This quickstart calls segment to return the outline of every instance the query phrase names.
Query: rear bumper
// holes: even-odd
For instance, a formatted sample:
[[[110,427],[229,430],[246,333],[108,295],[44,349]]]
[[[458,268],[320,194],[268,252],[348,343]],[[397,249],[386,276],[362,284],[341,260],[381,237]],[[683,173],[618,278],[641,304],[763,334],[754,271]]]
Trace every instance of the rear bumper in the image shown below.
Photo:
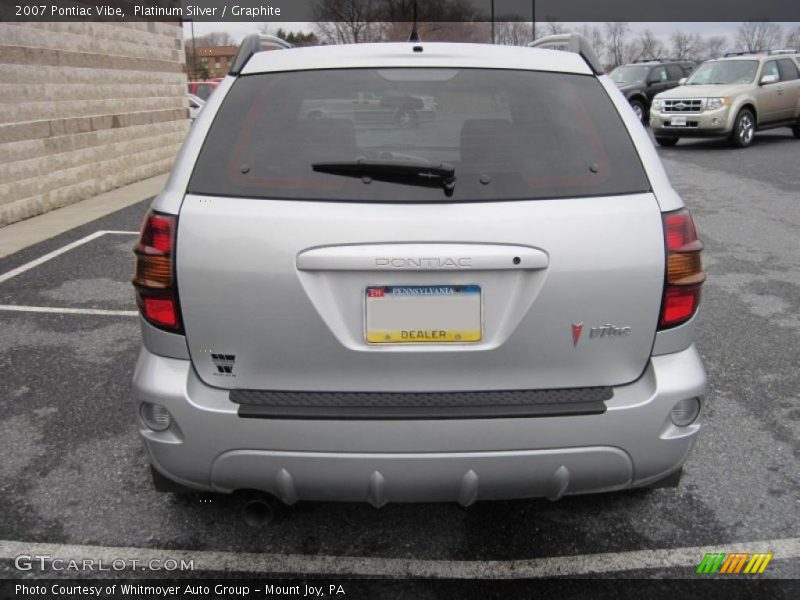
[[[143,348],[134,376],[137,422],[154,467],[170,479],[197,490],[227,492],[239,489],[258,489],[274,494],[289,504],[299,500],[367,501],[378,507],[386,502],[457,501],[468,506],[475,500],[546,497],[617,490],[649,484],[677,470],[685,461],[701,427],[698,421],[684,428],[672,425],[669,413],[677,401],[705,393],[705,374],[698,354],[693,346],[685,351],[652,358],[643,376],[636,382],[616,388],[604,414],[529,418],[359,421],[347,420],[240,419],[227,391],[209,387],[198,379],[189,361],[156,356]],[[150,432],[137,415],[140,402],[160,403],[170,411],[174,423],[166,432]]]

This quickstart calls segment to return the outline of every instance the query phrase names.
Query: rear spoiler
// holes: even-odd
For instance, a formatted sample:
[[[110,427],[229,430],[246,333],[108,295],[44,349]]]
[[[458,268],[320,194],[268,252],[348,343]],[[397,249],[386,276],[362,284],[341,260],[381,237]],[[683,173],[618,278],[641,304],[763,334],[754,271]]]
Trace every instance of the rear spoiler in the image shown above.
[[[528,44],[528,47],[572,52],[580,55],[595,75],[600,75],[604,73],[602,66],[593,49],[588,39],[581,35],[576,33],[569,34],[561,34],[546,36]]]
[[[294,47],[290,43],[276,36],[261,34],[251,34],[243,39],[233,60],[230,68],[228,74],[234,76],[238,76],[244,68],[252,56],[257,53],[263,51],[265,47],[275,49],[288,49]]]
[[[595,75],[603,74],[602,65],[593,50],[588,40],[580,34],[573,33],[546,36],[528,44],[528,47],[573,52],[579,54],[590,68]],[[265,46],[275,49],[288,49],[293,47],[289,42],[275,36],[260,34],[252,34],[243,39],[229,69],[229,75],[238,76],[253,55],[264,50]]]

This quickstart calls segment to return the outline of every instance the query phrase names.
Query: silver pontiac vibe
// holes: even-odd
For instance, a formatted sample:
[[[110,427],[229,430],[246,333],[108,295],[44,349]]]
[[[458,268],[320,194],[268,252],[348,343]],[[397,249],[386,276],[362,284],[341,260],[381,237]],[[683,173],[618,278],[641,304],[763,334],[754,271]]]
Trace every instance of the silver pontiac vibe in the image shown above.
[[[265,491],[285,501],[455,502],[569,495],[676,484],[698,433],[707,377],[692,338],[703,275],[695,228],[635,113],[579,37],[560,36],[566,51],[542,47],[526,48],[447,43],[364,44],[261,52],[253,38],[244,41],[228,77],[216,88],[189,133],[164,191],[154,200],[136,249],[136,289],[144,341],[134,376],[136,422],[147,449],[157,489],[168,491]]]

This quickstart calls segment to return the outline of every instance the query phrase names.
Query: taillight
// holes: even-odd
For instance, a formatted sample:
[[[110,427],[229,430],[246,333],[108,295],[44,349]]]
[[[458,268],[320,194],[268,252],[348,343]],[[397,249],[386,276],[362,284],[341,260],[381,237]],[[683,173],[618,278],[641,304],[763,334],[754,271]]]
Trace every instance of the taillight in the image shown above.
[[[706,277],[703,271],[700,255],[704,245],[698,239],[693,221],[687,209],[681,209],[663,215],[663,221],[667,259],[666,277],[659,324],[659,329],[665,329],[679,325],[689,320],[696,312],[700,301],[701,287]]]
[[[177,220],[175,216],[150,212],[145,219],[139,240],[134,249],[136,260],[133,284],[136,290],[137,303],[144,318],[151,324],[159,328],[178,333],[182,333],[182,326],[175,279],[175,240]]]

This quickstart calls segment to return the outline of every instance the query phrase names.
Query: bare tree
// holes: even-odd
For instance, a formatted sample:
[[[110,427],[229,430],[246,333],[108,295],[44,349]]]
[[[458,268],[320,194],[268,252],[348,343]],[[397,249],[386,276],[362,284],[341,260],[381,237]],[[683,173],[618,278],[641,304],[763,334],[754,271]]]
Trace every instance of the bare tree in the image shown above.
[[[432,22],[418,22],[417,26],[418,34],[423,41],[443,41],[466,42],[484,43],[491,39],[490,23],[482,22],[464,22],[460,21],[452,22],[436,21]],[[383,23],[382,37],[383,41],[406,41],[412,29],[412,22],[387,22]]]
[[[506,45],[523,46],[531,42],[533,38],[531,25],[529,22],[513,21],[500,21],[495,23],[496,44]],[[541,30],[537,27],[537,39],[541,34]]]
[[[776,48],[781,44],[782,38],[782,30],[780,25],[766,21],[759,22],[744,22],[738,27],[735,38],[737,47],[742,51],[756,53]]]
[[[198,47],[207,47],[218,46],[235,45],[234,39],[226,32],[211,32],[195,38],[195,45]]]
[[[724,55],[726,49],[729,43],[728,37],[724,35],[709,36],[705,41],[705,48],[703,54],[703,58],[707,60],[708,59],[718,58]]]
[[[354,43],[381,41],[383,26],[378,17],[378,7],[375,0],[324,0],[316,3],[311,11],[316,22],[318,37],[323,43],[333,44]]]
[[[664,43],[658,38],[654,34],[651,30],[645,28],[634,41],[633,45],[635,57],[634,60],[659,60],[665,57],[666,49]]]
[[[397,22],[410,21],[413,15],[415,2],[417,6],[417,17],[419,22],[440,22],[481,21],[477,18],[479,13],[472,4],[471,0],[444,0],[428,1],[406,0],[379,0],[379,6],[377,10],[382,19],[389,22]],[[330,0],[319,0],[321,4]],[[496,21],[503,20],[497,16]]]
[[[322,44],[343,44],[372,42],[381,40],[379,33],[380,29],[376,23],[368,21],[351,21],[347,22],[337,21],[317,21],[315,24],[317,37],[321,40]]]
[[[630,25],[626,22],[605,22],[606,44],[607,58],[612,68],[625,63],[630,53],[630,45],[628,41],[628,36],[630,32]]]
[[[787,31],[783,45],[786,48],[795,50],[796,52],[800,52],[800,24],[794,28]]]
[[[371,42],[389,40],[407,39],[411,29],[411,20],[414,14],[414,0],[316,0],[311,11],[322,43],[333,44]],[[479,14],[469,0],[438,0],[434,2],[417,2],[418,29],[422,38],[430,40],[486,41],[489,29],[476,18]]]
[[[566,28],[563,24],[552,18],[548,18],[543,25],[544,31],[544,35],[556,35],[561,34],[567,32]]]
[[[602,31],[600,27],[596,25],[592,26],[585,24],[576,32],[579,33],[589,40],[591,46],[597,57],[602,63],[604,59],[606,49],[605,46],[605,39]]]
[[[699,58],[704,46],[704,41],[701,35],[696,33],[687,33],[680,31],[676,31],[669,37],[672,45],[672,53],[674,58],[687,60],[695,60]]]
[[[486,22],[448,22],[436,21],[432,22],[421,23],[419,29],[420,35],[423,40],[438,41],[447,41],[477,43],[483,43],[491,40],[491,24]]]

